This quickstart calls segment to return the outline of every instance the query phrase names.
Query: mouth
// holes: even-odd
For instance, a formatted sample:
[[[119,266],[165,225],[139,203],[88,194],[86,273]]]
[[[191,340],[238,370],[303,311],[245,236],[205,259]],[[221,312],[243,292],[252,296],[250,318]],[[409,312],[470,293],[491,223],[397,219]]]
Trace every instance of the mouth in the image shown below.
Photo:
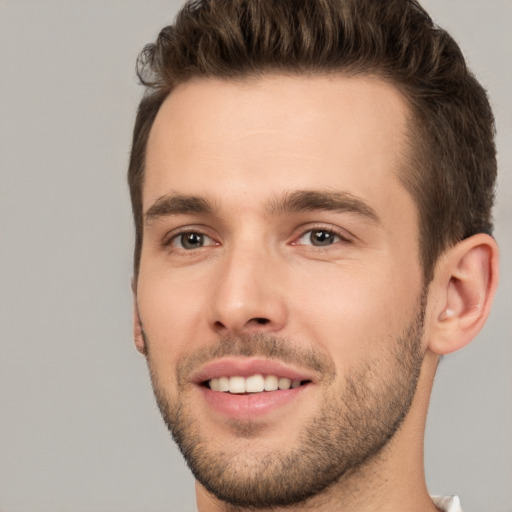
[[[202,367],[193,377],[193,382],[197,387],[208,407],[215,415],[219,414],[224,417],[248,420],[274,413],[289,413],[293,412],[292,404],[301,397],[305,397],[309,390],[313,389],[318,381],[318,375],[313,372],[296,368],[276,360],[235,357],[237,358],[225,358],[211,362]]]
[[[289,379],[291,378],[275,375],[269,375],[256,374],[245,377],[241,376],[225,376],[212,378],[201,383],[201,385],[213,391],[218,392],[234,394],[253,394],[264,393],[294,389],[311,383],[311,380]]]

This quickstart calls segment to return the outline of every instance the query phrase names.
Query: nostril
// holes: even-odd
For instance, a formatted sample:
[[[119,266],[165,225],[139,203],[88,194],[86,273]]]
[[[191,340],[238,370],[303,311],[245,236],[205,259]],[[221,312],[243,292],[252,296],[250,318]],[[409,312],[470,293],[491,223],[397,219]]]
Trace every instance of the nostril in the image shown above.
[[[269,329],[272,325],[272,320],[268,318],[262,317],[252,317],[246,323],[240,324],[237,322],[223,322],[218,320],[213,323],[213,328],[215,332],[223,334],[232,333],[242,333],[246,330],[251,331],[258,330],[262,328]]]

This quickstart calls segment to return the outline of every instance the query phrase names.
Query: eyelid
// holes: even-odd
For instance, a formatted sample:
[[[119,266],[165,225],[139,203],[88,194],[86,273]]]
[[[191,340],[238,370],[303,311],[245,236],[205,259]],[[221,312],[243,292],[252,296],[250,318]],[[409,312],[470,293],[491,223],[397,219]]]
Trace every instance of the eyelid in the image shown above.
[[[336,226],[331,225],[322,223],[315,224],[309,224],[301,227],[297,229],[298,233],[293,236],[292,245],[299,245],[297,241],[302,238],[308,233],[312,231],[324,231],[332,233],[340,238],[342,242],[352,242],[355,237],[345,230]]]
[[[210,245],[218,245],[217,240],[209,233],[207,229],[201,226],[193,225],[183,226],[166,233],[162,239],[161,244],[164,247],[171,247],[173,240],[186,233],[195,233],[200,234],[207,237],[215,243]]]

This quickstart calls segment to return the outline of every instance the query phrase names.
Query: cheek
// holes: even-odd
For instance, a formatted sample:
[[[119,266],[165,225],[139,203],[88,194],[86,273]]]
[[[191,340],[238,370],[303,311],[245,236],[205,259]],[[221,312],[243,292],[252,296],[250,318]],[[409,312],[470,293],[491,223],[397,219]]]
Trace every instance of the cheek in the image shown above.
[[[205,317],[204,290],[200,289],[200,282],[188,283],[178,282],[171,272],[160,272],[153,274],[141,270],[137,290],[137,299],[140,316],[147,339],[149,351],[152,355],[153,365],[160,375],[173,375],[174,371],[169,371],[175,364],[180,355],[193,345],[195,339],[200,339],[201,324]]]
[[[337,367],[342,370],[350,368],[367,358],[369,354],[387,354],[390,344],[407,325],[416,312],[417,303],[421,289],[421,281],[416,278],[412,280],[402,274],[395,275],[389,266],[386,272],[381,268],[366,265],[347,268],[333,267],[325,270],[321,278],[310,280],[308,286],[296,286],[293,312],[296,334],[303,339],[320,346],[335,360]]]

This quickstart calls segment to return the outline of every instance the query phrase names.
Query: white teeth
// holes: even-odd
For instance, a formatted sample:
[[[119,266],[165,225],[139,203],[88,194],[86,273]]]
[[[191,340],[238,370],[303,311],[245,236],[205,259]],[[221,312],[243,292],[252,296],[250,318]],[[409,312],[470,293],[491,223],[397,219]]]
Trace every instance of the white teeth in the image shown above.
[[[232,376],[234,377],[230,377],[229,382],[230,389],[228,390],[232,393],[245,393],[246,391],[246,383],[244,378],[239,376]]]
[[[296,388],[300,386],[301,380],[293,380],[283,377],[279,378],[274,375],[270,375],[264,376],[260,374],[256,374],[246,378],[239,376],[213,378],[209,380],[210,389],[214,391],[227,392],[234,394],[251,393],[256,393],[266,391],[286,390]]]
[[[219,377],[221,378],[217,379],[219,383],[218,387],[218,391],[224,392],[229,391],[230,387],[230,379],[227,377]]]
[[[265,377],[265,382],[264,387],[265,391],[274,391],[278,389],[278,378],[273,375],[269,375]]]
[[[259,392],[264,391],[265,383],[265,378],[261,375],[257,374],[249,377],[246,379],[245,386],[246,392]]]
[[[291,380],[287,378],[280,378],[278,382],[278,386],[280,390],[286,390],[290,388],[291,384]]]

